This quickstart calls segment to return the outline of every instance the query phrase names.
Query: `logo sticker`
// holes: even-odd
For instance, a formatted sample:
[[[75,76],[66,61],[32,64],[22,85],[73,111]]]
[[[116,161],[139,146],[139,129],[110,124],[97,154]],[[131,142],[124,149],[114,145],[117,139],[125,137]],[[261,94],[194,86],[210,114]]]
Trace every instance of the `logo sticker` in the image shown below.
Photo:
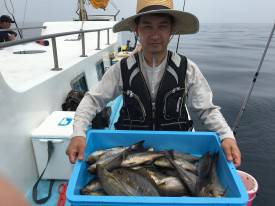
[[[64,117],[58,124],[58,126],[66,126],[70,124],[72,122],[73,118]]]

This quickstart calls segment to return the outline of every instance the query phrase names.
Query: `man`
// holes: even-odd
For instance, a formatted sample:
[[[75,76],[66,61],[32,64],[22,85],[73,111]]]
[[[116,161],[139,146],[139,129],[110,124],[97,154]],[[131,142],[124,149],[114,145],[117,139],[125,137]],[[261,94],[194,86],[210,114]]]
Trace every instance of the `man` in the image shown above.
[[[188,117],[188,113],[185,102],[196,112],[208,130],[219,133],[224,151],[228,160],[233,162],[237,168],[241,163],[241,155],[233,134],[219,110],[220,108],[212,104],[212,92],[206,80],[195,63],[183,56],[166,50],[172,34],[189,34],[198,32],[199,24],[197,18],[193,15],[189,13],[173,10],[173,5],[172,0],[137,0],[137,14],[118,23],[113,28],[114,32],[123,31],[135,31],[142,47],[141,51],[125,59],[111,67],[105,74],[100,82],[85,95],[76,112],[74,127],[74,133],[66,152],[73,164],[77,159],[82,160],[85,147],[85,131],[96,113],[100,111],[108,102],[123,93],[123,104],[118,121],[115,125],[116,129],[168,130],[192,130],[192,122]]]
[[[0,42],[2,42],[11,41],[16,39],[17,33],[13,31],[0,31]],[[9,29],[11,25],[11,23],[16,23],[7,15],[2,15],[0,18],[0,29]]]

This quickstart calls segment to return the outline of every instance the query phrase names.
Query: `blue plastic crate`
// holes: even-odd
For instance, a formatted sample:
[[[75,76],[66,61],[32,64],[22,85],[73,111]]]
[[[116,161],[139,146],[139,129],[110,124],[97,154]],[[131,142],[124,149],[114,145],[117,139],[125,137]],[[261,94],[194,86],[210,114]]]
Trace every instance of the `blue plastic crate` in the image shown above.
[[[227,161],[223,152],[219,152],[219,157],[217,165],[217,172],[221,182],[226,189],[226,196],[221,198],[205,197],[143,197],[121,196],[84,196],[79,194],[80,190],[92,177],[87,171],[87,164],[82,161],[78,161],[75,166],[68,185],[67,194],[67,198],[72,205],[129,205],[133,206],[148,205],[157,205],[162,206],[166,205],[185,206],[214,206],[245,206],[248,200],[248,195],[239,177],[233,164],[228,162]],[[216,133],[208,132],[181,132],[149,131],[129,131],[107,130],[92,130],[87,132],[87,146],[85,152],[85,157],[87,157],[90,152],[104,148],[108,148],[118,146],[128,146],[140,140],[145,140],[144,146],[152,146],[157,150],[167,150],[172,149],[189,153],[196,155],[201,155],[208,151],[213,152],[221,151],[222,150],[219,139]]]

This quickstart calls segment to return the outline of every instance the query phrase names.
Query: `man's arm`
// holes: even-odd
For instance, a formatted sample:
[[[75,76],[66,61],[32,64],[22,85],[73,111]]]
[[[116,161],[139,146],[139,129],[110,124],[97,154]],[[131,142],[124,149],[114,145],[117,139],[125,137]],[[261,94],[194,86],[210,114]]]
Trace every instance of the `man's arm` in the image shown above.
[[[112,100],[116,97],[121,94],[122,88],[120,69],[120,63],[117,64],[109,68],[103,77],[101,81],[96,84],[90,91],[86,93],[84,97],[80,103],[76,111],[74,121],[72,138],[67,149],[66,153],[68,156],[71,163],[75,163],[76,159],[82,160],[86,144],[85,134],[88,127],[90,126],[91,122],[97,113],[101,111],[108,102]]]
[[[217,132],[220,136],[222,144],[222,146],[228,160],[234,162],[235,166],[240,166],[241,162],[241,154],[238,147],[233,133],[220,111],[220,107],[214,105],[212,101],[213,95],[211,90],[206,80],[200,71],[196,64],[189,60],[188,59],[187,80],[188,99],[191,107],[198,115],[203,124],[205,125],[208,130]]]

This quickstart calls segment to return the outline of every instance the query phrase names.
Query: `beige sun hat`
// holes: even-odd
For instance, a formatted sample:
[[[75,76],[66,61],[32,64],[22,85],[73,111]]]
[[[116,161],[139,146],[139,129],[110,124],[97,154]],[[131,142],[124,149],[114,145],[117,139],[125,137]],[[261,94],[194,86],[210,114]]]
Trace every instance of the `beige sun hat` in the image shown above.
[[[136,15],[131,16],[119,22],[113,26],[113,32],[128,31],[134,31],[136,26],[135,19],[140,16],[147,14],[152,14],[163,13],[168,14],[174,17],[174,23],[175,25],[172,34],[189,34],[196,33],[199,29],[199,22],[197,18],[197,17],[190,13],[177,10],[173,10],[173,0],[137,0],[137,4]]]

